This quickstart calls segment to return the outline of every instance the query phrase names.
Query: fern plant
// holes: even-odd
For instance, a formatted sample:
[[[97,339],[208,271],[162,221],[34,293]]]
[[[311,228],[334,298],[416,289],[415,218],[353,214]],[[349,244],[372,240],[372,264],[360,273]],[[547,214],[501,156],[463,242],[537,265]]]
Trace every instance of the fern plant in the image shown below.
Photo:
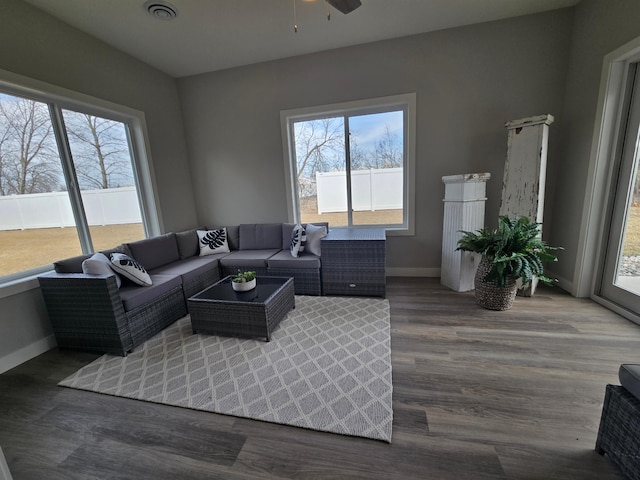
[[[456,250],[474,252],[481,254],[492,264],[492,268],[484,278],[484,282],[496,281],[498,285],[502,287],[506,285],[508,279],[521,279],[525,286],[534,276],[546,284],[552,284],[553,280],[545,276],[543,262],[557,262],[557,256],[551,252],[561,248],[548,246],[541,238],[540,224],[532,222],[525,215],[512,220],[505,216],[500,216],[498,226],[494,231],[484,228],[474,232],[463,231]]]

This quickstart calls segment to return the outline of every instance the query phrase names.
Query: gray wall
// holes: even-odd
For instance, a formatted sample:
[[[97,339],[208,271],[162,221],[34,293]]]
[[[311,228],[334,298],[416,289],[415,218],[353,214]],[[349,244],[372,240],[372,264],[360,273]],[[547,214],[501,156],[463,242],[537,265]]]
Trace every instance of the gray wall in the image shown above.
[[[282,221],[287,219],[284,168],[279,115],[282,110],[413,92],[417,93],[416,235],[411,237],[391,237],[388,242],[388,267],[400,269],[440,268],[444,187],[440,178],[445,175],[473,172],[491,172],[492,178],[488,183],[487,223],[496,225],[499,206],[507,137],[504,122],[514,119],[548,113],[556,115],[558,124],[562,123],[562,110],[573,15],[572,8],[547,13],[379,42],[179,79],[178,85],[182,106],[199,223],[208,225],[260,221]],[[550,143],[549,162],[558,161],[556,132]]]
[[[0,5],[0,68],[22,75],[143,111],[146,115],[153,165],[155,170],[164,230],[175,230],[193,226],[196,220],[179,100],[174,79],[35,9],[17,0],[1,0]],[[0,359],[50,335],[51,331],[39,290],[34,290],[0,299]]]
[[[640,3],[636,0],[582,0],[575,9],[570,58],[565,95],[565,107],[562,115],[560,156],[561,160],[552,165],[549,175],[559,187],[555,188],[554,211],[551,224],[552,234],[548,241],[566,248],[559,255],[559,262],[554,268],[555,273],[569,282],[573,281],[582,212],[585,198],[590,196],[586,183],[591,152],[599,88],[604,56],[640,35]]]

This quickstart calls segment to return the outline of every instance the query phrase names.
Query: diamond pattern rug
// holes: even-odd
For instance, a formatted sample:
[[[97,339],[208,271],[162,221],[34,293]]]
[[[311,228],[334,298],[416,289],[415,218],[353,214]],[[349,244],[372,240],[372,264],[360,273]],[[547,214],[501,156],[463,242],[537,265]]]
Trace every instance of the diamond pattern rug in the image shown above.
[[[273,334],[271,342],[197,334],[193,334],[188,315],[148,341],[126,357],[102,356],[58,384],[62,386],[118,396],[342,434],[364,437],[391,442],[392,422],[392,373],[390,355],[389,305],[387,300],[366,298],[296,296],[296,308],[289,313]]]

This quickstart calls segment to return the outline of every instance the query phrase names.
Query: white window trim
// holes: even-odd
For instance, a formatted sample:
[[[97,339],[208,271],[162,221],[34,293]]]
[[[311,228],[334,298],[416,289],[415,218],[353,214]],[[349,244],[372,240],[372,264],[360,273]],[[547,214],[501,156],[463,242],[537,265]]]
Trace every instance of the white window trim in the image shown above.
[[[291,126],[294,122],[308,117],[324,115],[328,116],[343,115],[365,114],[369,111],[376,111],[381,108],[390,107],[406,108],[407,114],[407,126],[404,137],[406,156],[406,162],[404,174],[404,191],[406,226],[398,227],[385,227],[388,235],[415,235],[415,202],[416,114],[416,93],[404,94],[325,105],[280,111],[281,127],[288,215],[289,221],[295,223],[299,222],[297,210],[296,190],[293,167],[293,160],[295,156],[295,147],[294,140],[290,134]]]
[[[614,161],[618,144],[624,98],[627,86],[626,81],[630,64],[640,61],[640,37],[631,41],[605,56],[602,70],[599,95],[594,127],[593,141],[588,172],[586,194],[583,208],[580,233],[574,272],[574,280],[570,290],[573,295],[579,297],[588,297],[636,323],[640,323],[640,319],[634,314],[598,295],[599,279],[604,255],[603,240],[607,232],[607,208],[611,192]]]
[[[159,235],[163,230],[162,216],[158,199],[157,188],[151,157],[148,133],[144,112],[88,95],[77,92],[11,72],[0,69],[0,90],[4,93],[30,98],[48,104],[53,103],[61,108],[80,111],[124,123],[130,127],[130,139],[132,151],[135,159],[133,163],[134,173],[137,181],[145,233],[148,237]],[[0,298],[37,288],[33,280],[37,274],[50,270],[52,266],[45,266],[5,276],[0,284]]]

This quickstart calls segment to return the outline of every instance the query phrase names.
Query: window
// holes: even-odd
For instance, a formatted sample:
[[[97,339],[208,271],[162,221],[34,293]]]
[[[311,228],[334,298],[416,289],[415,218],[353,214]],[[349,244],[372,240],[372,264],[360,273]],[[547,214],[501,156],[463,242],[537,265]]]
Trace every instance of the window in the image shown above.
[[[143,127],[139,118],[98,106],[6,85],[0,85],[0,283],[32,275],[50,268],[54,260],[105,249],[158,232],[157,217],[150,191],[150,178],[144,155]]]
[[[318,221],[328,221],[330,225],[346,227],[381,226],[393,231],[413,233],[413,181],[415,142],[415,94],[410,94],[320,107],[281,112],[290,213],[291,221],[306,223]]]

